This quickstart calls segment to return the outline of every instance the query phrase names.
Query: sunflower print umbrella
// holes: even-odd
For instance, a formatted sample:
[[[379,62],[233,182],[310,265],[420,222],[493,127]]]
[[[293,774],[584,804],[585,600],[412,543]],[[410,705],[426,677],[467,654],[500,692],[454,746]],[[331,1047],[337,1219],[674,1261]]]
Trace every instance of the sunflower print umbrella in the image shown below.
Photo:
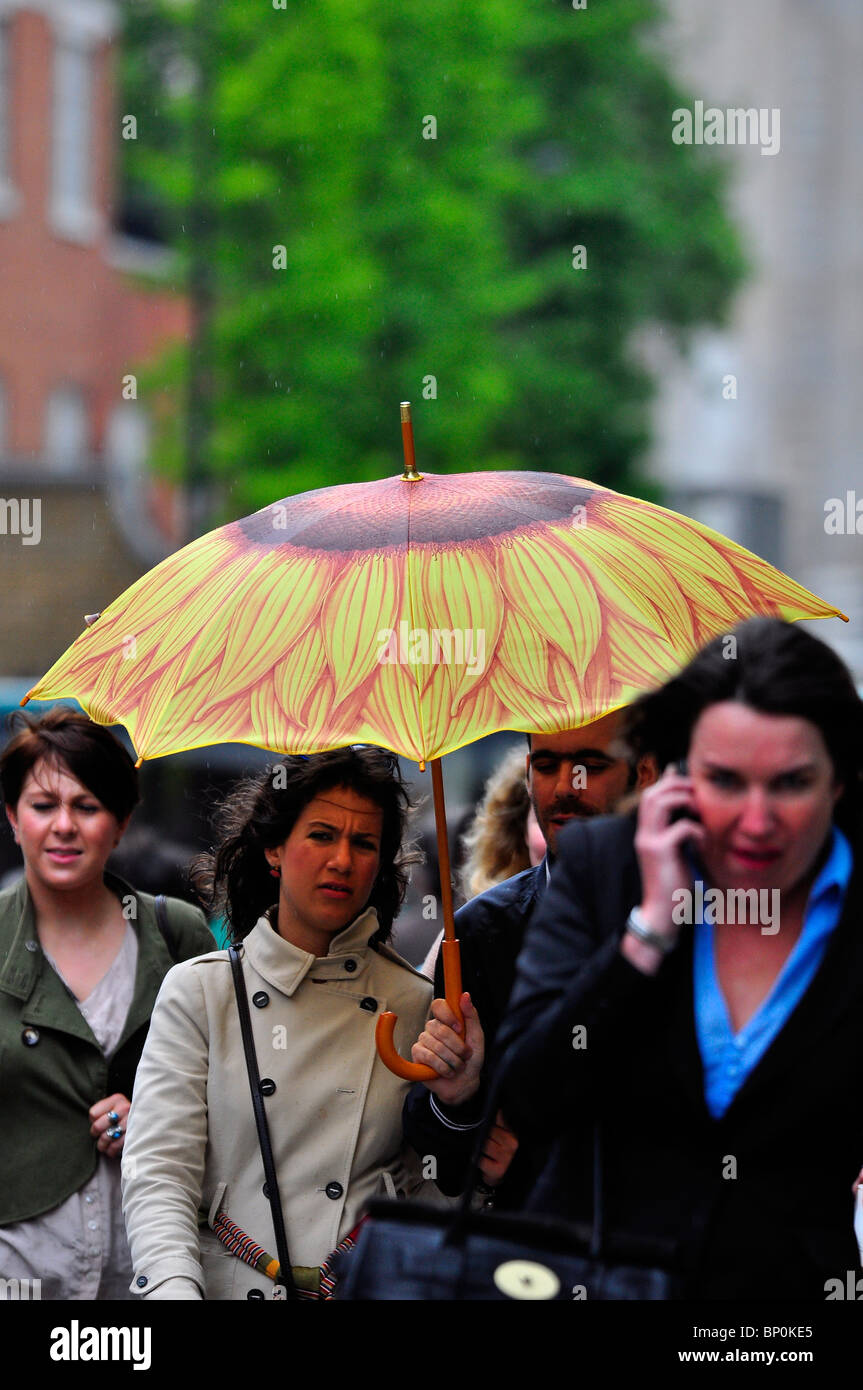
[[[670,676],[708,640],[745,617],[762,614],[794,619],[844,615],[756,556],[694,520],[579,479],[536,472],[496,472],[422,476],[415,469],[409,404],[402,404],[406,470],[402,477],[331,487],[288,498],[203,536],[154,568],[104,610],[25,698],[75,697],[97,723],[124,723],[141,760],[225,741],[248,743],[285,753],[310,753],[357,742],[375,743],[421,763],[431,761],[445,930],[443,946],[447,1002],[460,1018],[460,949],[455,939],[440,758],[495,730],[562,731],[592,722]],[[433,1069],[401,1059],[393,1043],[396,1016],[385,1012],[377,1018],[377,1046],[384,1064],[406,1080],[433,1080]]]
[[[377,744],[424,763],[498,730],[557,732],[593,721],[669,677],[711,638],[749,615],[764,614],[790,619],[845,616],[755,555],[689,518],[576,478],[533,472],[488,472],[401,478],[333,486],[283,500],[199,538],[152,569],[111,604],[28,693],[28,698],[75,697],[97,723],[124,723],[141,758],[150,758],[230,740],[286,753],[308,753],[359,741]]]

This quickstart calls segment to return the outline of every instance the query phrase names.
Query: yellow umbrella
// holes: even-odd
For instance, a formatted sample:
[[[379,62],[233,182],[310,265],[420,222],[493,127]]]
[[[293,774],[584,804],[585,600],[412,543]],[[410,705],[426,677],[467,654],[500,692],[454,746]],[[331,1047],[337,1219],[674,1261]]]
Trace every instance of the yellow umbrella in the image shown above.
[[[844,615],[763,560],[694,520],[584,480],[534,471],[419,475],[415,470],[409,407],[401,406],[407,470],[398,478],[333,486],[285,499],[201,537],[153,568],[105,609],[28,694],[28,698],[75,697],[96,722],[125,724],[140,760],[225,741],[243,742],[285,753],[309,753],[358,742],[378,744],[433,768],[446,940],[454,938],[439,758],[498,729],[557,732],[587,724],[664,681],[710,639],[749,615],[766,614],[789,620]],[[431,1070],[403,1062],[401,1073],[431,1079]]]

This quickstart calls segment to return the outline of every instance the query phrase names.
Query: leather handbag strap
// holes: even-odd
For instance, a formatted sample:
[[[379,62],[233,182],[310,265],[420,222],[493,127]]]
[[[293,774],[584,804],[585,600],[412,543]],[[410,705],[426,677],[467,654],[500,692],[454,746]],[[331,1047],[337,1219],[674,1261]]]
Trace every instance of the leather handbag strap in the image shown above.
[[[233,944],[228,950],[237,1001],[244,1050],[255,1118],[266,1181],[266,1192],[271,1206],[280,1272],[279,1282],[285,1287],[287,1299],[297,1299],[299,1295],[293,1280],[281,1202],[267,1118],[265,1110],[250,1018],[247,994],[239,953]]]
[[[168,919],[166,899],[165,895],[159,894],[154,897],[155,914],[158,927],[172,960],[177,963],[179,959],[175,938]]]

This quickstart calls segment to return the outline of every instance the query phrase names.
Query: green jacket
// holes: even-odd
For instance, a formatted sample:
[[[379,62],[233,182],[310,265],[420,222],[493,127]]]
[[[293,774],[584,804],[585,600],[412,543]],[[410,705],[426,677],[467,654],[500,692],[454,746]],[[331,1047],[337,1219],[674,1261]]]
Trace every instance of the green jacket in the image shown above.
[[[90,1134],[89,1108],[98,1100],[117,1092],[130,1097],[153,1006],[163,978],[175,962],[157,925],[153,896],[138,892],[117,876],[105,873],[105,882],[124,903],[124,910],[138,935],[138,956],[134,994],[120,1042],[109,1060],[104,1056],[72,996],[43,955],[38,942],[32,901],[25,879],[0,894],[0,1164],[0,1226],[39,1215],[61,1203],[93,1175],[98,1160],[96,1142]],[[174,957],[178,962],[213,950],[214,941],[201,910],[177,899],[167,899],[167,916]]]

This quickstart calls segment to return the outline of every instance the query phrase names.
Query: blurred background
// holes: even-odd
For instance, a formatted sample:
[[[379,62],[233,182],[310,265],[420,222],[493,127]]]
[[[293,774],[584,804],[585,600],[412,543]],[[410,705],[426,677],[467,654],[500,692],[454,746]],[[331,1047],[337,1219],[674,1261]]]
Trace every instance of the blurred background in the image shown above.
[[[147,569],[198,533],[298,491],[401,471],[398,401],[413,401],[419,466],[435,472],[523,468],[570,474],[667,504],[725,532],[843,609],[853,621],[813,624],[863,679],[863,476],[857,455],[862,423],[863,9],[849,0],[744,1],[552,0],[376,4],[345,0],[0,0],[0,707],[8,712],[97,612]],[[213,798],[238,773],[272,758],[237,745],[146,763],[129,878],[177,892],[174,875],[206,839]],[[778,146],[674,143],[673,111],[696,104],[780,113]],[[502,733],[447,758],[445,774],[453,838],[497,759],[518,738]],[[404,917],[401,947],[416,961],[440,924],[420,904],[437,890],[430,875],[418,880]],[[824,525],[831,498],[844,500],[847,523],[838,533]],[[15,869],[12,836],[0,835],[0,874]],[[405,766],[420,793],[428,778]]]

